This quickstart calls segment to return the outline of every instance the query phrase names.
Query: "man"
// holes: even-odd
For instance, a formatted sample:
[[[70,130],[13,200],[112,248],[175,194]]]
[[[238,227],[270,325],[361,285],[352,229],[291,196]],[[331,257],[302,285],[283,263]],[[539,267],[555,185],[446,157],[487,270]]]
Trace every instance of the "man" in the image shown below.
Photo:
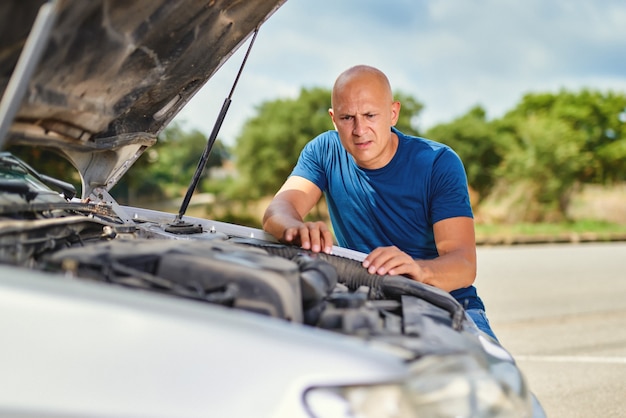
[[[388,78],[376,68],[360,65],[348,69],[337,78],[332,91],[332,106],[329,112],[336,130],[321,134],[306,145],[291,175],[277,193],[264,214],[263,228],[282,242],[295,244],[312,251],[330,253],[333,243],[333,235],[324,222],[305,222],[304,218],[324,193],[338,245],[368,254],[362,264],[372,274],[403,275],[450,292],[466,309],[479,328],[495,338],[484,313],[484,307],[473,285],[476,274],[476,253],[474,225],[465,172],[461,161],[450,148],[435,142],[405,135],[394,128],[399,116],[401,104],[393,98]]]

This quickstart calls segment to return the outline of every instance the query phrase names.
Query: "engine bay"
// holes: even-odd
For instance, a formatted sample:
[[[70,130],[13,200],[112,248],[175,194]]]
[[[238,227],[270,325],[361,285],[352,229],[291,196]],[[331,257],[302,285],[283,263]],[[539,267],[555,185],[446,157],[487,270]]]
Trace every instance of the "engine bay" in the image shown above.
[[[145,292],[152,292],[245,311],[359,337],[383,339],[406,348],[407,344],[421,352],[427,348],[429,335],[450,334],[446,347],[455,347],[449,342],[462,334],[464,313],[462,307],[446,293],[401,276],[380,276],[368,274],[358,261],[336,255],[315,254],[297,247],[213,231],[180,236],[165,232],[167,226],[150,221],[139,221],[134,225],[110,223],[92,215],[88,216],[67,214],[64,216],[43,216],[37,220],[0,222],[0,258],[6,263],[59,274],[66,278],[99,282]]]

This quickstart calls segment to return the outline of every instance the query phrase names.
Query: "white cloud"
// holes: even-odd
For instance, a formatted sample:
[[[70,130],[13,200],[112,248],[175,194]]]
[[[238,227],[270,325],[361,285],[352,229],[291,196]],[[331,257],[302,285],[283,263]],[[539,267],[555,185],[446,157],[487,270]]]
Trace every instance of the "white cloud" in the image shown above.
[[[452,120],[479,103],[486,109],[490,118],[497,117],[514,106],[524,94],[533,91],[557,91],[563,87],[573,90],[585,87],[626,92],[626,3],[621,0],[594,1],[590,0],[438,0],[382,2],[378,0],[289,0],[262,28],[236,91],[220,135],[226,142],[233,143],[246,119],[254,115],[254,108],[264,101],[284,97],[295,97],[302,87],[330,87],[339,73],[351,65],[365,63],[379,67],[388,74],[393,87],[414,96],[426,106],[420,120],[423,127]],[[187,121],[187,125],[209,134],[224,99],[227,95],[243,55],[239,50],[233,57],[189,104],[177,119]]]

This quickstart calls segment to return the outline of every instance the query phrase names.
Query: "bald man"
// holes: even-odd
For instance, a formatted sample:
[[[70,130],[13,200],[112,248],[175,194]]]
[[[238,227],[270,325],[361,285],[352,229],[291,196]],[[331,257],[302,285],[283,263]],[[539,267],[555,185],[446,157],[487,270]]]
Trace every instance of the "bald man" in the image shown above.
[[[333,245],[333,234],[324,222],[305,222],[304,218],[324,194],[328,206],[334,233],[340,246],[365,253],[363,267],[373,274],[403,275],[450,292],[463,306],[480,329],[495,338],[484,312],[484,306],[473,284],[476,274],[476,253],[474,224],[464,167],[456,153],[447,146],[422,138],[405,135],[394,127],[398,120],[401,104],[393,99],[391,86],[385,74],[373,67],[360,65],[348,69],[337,77],[332,92],[332,106],[329,113],[336,130],[322,133],[305,146],[292,173],[270,203],[263,217],[263,228],[282,242],[298,245],[312,251],[330,253]]]

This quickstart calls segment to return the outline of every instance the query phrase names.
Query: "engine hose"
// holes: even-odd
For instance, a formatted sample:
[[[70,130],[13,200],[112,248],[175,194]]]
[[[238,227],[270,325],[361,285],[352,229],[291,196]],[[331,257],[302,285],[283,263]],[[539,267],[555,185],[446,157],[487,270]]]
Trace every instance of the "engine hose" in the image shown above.
[[[271,254],[290,259],[304,253],[312,257],[318,257],[332,265],[337,271],[339,277],[338,281],[354,291],[361,286],[369,286],[375,295],[385,295],[389,297],[398,297],[402,295],[411,295],[426,301],[444,310],[450,314],[452,322],[452,328],[460,331],[465,314],[462,305],[447,292],[399,275],[378,275],[369,273],[364,269],[359,261],[339,256],[322,253],[314,253],[296,246],[281,244],[274,244],[252,239],[244,239],[236,241],[261,248]]]
[[[380,292],[388,297],[399,297],[402,295],[409,295],[417,297],[430,303],[448,312],[451,316],[453,328],[460,331],[463,319],[465,315],[462,306],[449,294],[441,290],[400,275],[383,275],[371,274],[363,267],[359,261],[338,256],[322,254],[322,258],[337,269],[339,277],[339,282],[344,284],[353,290],[363,285],[371,287],[377,295]]]

